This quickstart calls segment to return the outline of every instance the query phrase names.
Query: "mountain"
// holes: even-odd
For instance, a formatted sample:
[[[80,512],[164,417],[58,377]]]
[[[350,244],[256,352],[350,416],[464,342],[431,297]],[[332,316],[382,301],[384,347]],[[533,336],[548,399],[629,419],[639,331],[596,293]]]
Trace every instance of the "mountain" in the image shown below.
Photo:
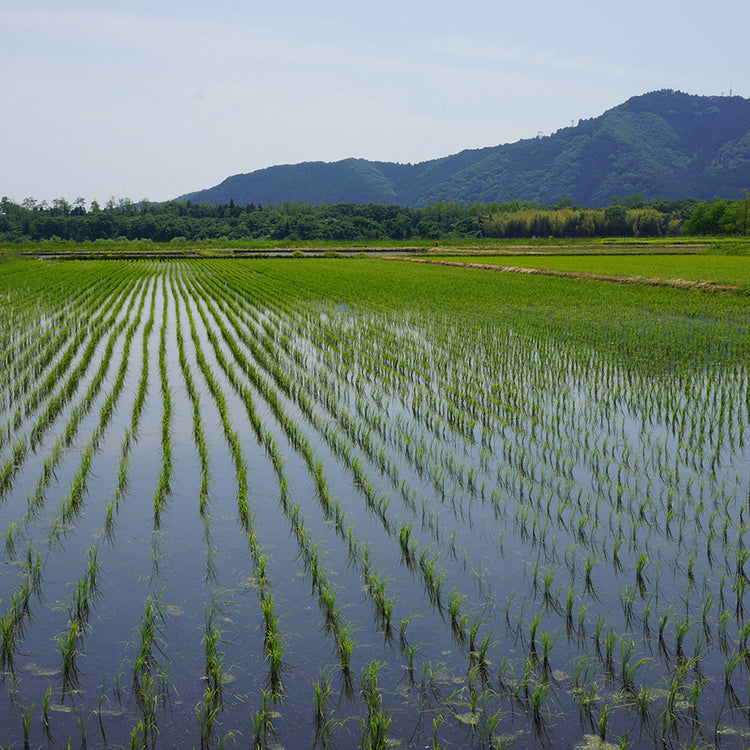
[[[314,162],[277,166],[229,177],[217,186],[180,196],[176,201],[276,205],[288,200],[313,204],[376,203],[419,206],[452,201],[462,203],[527,200],[553,205],[564,199],[592,207],[608,206],[614,196],[640,194],[647,198],[738,198],[750,184],[750,100],[737,96],[697,96],[671,90],[661,90],[634,97],[598,116],[561,129],[549,136],[474,150],[416,164],[400,164],[351,158],[332,163]]]

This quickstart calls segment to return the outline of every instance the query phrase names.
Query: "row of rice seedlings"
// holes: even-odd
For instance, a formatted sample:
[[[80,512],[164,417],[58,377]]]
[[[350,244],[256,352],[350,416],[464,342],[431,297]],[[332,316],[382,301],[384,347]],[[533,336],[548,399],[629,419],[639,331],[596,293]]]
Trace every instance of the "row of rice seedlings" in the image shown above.
[[[14,590],[10,596],[8,605],[0,620],[0,664],[4,672],[13,672],[15,654],[25,634],[25,625],[30,616],[30,602],[32,594],[41,597],[41,590],[43,578],[42,562],[39,550],[29,543],[24,561],[23,578],[16,585]]]
[[[283,665],[282,658],[286,649],[283,632],[279,626],[280,621],[275,612],[275,604],[272,591],[268,589],[261,593],[261,608],[264,619],[264,652],[269,666],[268,683],[272,696],[276,699],[280,699],[283,693],[282,676]]]
[[[210,476],[208,451],[200,413],[200,402],[199,397],[185,352],[184,339],[181,328],[180,307],[175,290],[174,275],[170,279],[170,288],[175,299],[176,333],[179,363],[192,409],[193,429],[193,436],[198,452],[201,468],[201,484],[199,490],[199,509],[202,516],[206,513],[208,498],[208,491]]]
[[[132,665],[133,693],[142,716],[140,723],[140,732],[143,740],[153,745],[158,735],[158,726],[157,715],[160,708],[164,708],[167,704],[169,692],[169,678],[170,664],[164,650],[165,646],[164,631],[166,624],[166,608],[159,593],[148,596],[144,604],[144,609],[137,630],[137,638],[135,644],[135,653]]]
[[[223,706],[223,670],[224,658],[223,654],[219,649],[221,630],[217,625],[217,616],[221,614],[221,610],[214,599],[210,608],[205,605],[205,624],[203,638],[203,642],[205,654],[205,688],[203,701],[196,706],[196,717],[198,721],[200,738],[202,747],[208,746],[214,734],[214,722]]]
[[[148,386],[149,350],[150,335],[153,329],[156,298],[155,291],[151,297],[151,302],[149,312],[149,316],[144,326],[142,342],[141,359],[141,375],[138,387],[131,411],[131,432],[133,436],[137,435],[145,402]]]
[[[60,651],[61,667],[60,671],[63,693],[63,697],[77,689],[80,683],[80,677],[77,666],[77,659],[83,652],[83,640],[86,634],[92,604],[99,592],[100,564],[98,560],[98,550],[96,546],[91,546],[87,553],[88,564],[87,569],[73,586],[71,600],[68,606],[68,628],[57,638]]]
[[[246,530],[252,528],[252,522],[247,499],[248,492],[247,475],[247,466],[242,451],[240,440],[236,431],[232,428],[225,397],[211,371],[208,362],[202,352],[197,331],[189,303],[183,290],[180,290],[186,305],[187,315],[197,363],[217,407],[223,425],[225,436],[232,455],[238,485],[237,500],[241,523]]]
[[[115,509],[119,510],[119,504],[123,497],[128,483],[128,474],[129,458],[134,442],[137,438],[141,415],[144,407],[148,383],[149,347],[150,335],[153,328],[155,309],[155,293],[152,291],[148,317],[143,327],[141,351],[141,369],[135,396],[130,415],[130,423],[121,442],[121,448],[117,474],[117,483],[114,490],[114,497]],[[140,323],[148,289],[148,282],[144,287],[136,318],[128,332],[123,354],[129,354],[131,339]],[[111,520],[112,511],[108,509],[108,516]],[[122,359],[129,361],[129,356]]]
[[[161,432],[162,466],[153,502],[154,508],[154,524],[156,529],[160,527],[161,514],[167,498],[170,493],[170,482],[172,470],[171,429],[172,412],[171,395],[167,374],[166,361],[166,337],[168,304],[166,278],[162,275],[162,288],[163,302],[158,357],[161,391],[162,409]]]
[[[366,750],[380,750],[387,747],[389,743],[388,731],[392,722],[391,718],[384,707],[382,695],[378,688],[378,674],[382,665],[376,661],[372,661],[365,668],[362,679],[361,693],[366,712],[366,718],[360,720],[361,731],[362,737],[360,747]]]

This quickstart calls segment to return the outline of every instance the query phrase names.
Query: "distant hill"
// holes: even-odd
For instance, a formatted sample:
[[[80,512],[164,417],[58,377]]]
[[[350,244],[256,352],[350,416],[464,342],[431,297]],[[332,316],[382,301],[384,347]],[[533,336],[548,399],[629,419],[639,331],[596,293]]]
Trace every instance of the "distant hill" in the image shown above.
[[[640,194],[648,201],[658,197],[676,200],[687,197],[704,200],[716,197],[737,199],[750,184],[750,100],[740,97],[696,96],[670,90],[662,90],[637,96],[595,118],[579,121],[578,125],[564,128],[549,136],[526,139],[513,143],[473,150],[416,164],[400,164],[351,158],[332,163],[314,162],[277,166],[229,177],[215,187],[180,196],[175,200],[222,204],[279,204],[288,200],[316,205],[342,203],[377,203],[419,207],[439,202],[497,202],[533,200],[552,206],[564,198],[589,207],[609,206],[613,197]]]

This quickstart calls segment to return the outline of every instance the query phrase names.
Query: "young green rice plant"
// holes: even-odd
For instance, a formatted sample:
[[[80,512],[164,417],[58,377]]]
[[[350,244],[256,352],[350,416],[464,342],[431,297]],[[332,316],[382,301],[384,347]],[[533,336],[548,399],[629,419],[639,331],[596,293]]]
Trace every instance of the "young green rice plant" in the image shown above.
[[[684,654],[683,653],[684,640],[691,627],[691,623],[689,617],[686,616],[684,620],[674,622],[675,626],[675,651],[677,659],[682,659]]]
[[[534,616],[529,626],[529,648],[531,653],[535,656],[537,652],[536,638],[539,625],[541,621],[542,612],[537,612]]]
[[[559,634],[553,636],[545,631],[541,632],[542,654],[541,658],[544,669],[544,674],[547,675],[550,670],[550,656],[553,647],[559,638]]]
[[[635,691],[635,678],[640,667],[651,660],[647,657],[642,658],[633,663],[631,661],[632,652],[635,646],[635,642],[630,640],[620,640],[621,652],[621,674],[623,693],[630,695],[634,695]]]
[[[600,740],[604,741],[606,737],[607,730],[609,722],[610,712],[610,708],[608,704],[604,704],[600,712],[598,727],[598,733]]]
[[[87,552],[88,567],[87,568],[87,578],[88,586],[93,595],[99,591],[99,577],[101,569],[101,565],[98,559],[98,548],[95,546],[91,546]]]
[[[63,691],[64,695],[79,686],[79,674],[77,668],[78,644],[81,633],[79,624],[77,620],[71,620],[68,624],[68,630],[58,637],[62,667],[61,671]]]
[[[87,744],[88,725],[92,715],[92,713],[88,713],[84,718],[83,714],[79,711],[75,709],[75,714],[81,738],[81,747],[86,749]]]
[[[48,684],[47,689],[42,699],[43,723],[46,732],[49,732],[50,727],[49,718],[49,710],[50,702],[52,694],[52,688],[50,684]]]
[[[16,525],[12,521],[8,526],[7,530],[4,534],[5,542],[5,556],[12,561],[15,557],[16,547]]]
[[[26,569],[26,576],[32,592],[39,598],[41,597],[42,586],[43,582],[42,573],[42,564],[40,552],[30,543],[28,544],[25,563]]]
[[[545,705],[547,693],[549,688],[549,683],[543,681],[535,685],[533,693],[531,694],[530,705],[531,714],[535,727],[540,727],[545,723],[543,713]]]
[[[592,574],[595,563],[596,565],[597,557],[587,556],[584,561],[585,572],[585,576],[584,580],[586,593],[593,594],[595,593],[595,589],[592,578]]]
[[[207,687],[202,700],[195,707],[195,714],[198,725],[201,748],[207,748],[211,746],[211,742],[214,732],[214,723],[221,708],[221,701],[216,695],[212,687]]]
[[[343,626],[345,627],[338,632],[337,640],[341,666],[344,673],[349,673],[351,666],[351,660],[354,648],[354,642],[348,633],[348,626]]]
[[[29,745],[34,708],[34,704],[33,701],[28,708],[25,707],[21,707],[21,715],[23,731],[24,745],[27,749]]]
[[[136,651],[133,663],[133,680],[134,692],[141,707],[147,709],[147,718],[154,719],[152,707],[156,702],[158,695],[162,695],[166,689],[166,685],[163,680],[161,687],[156,683],[155,679],[159,674],[159,667],[156,656],[162,652],[162,631],[165,624],[164,606],[161,601],[160,595],[150,595],[144,605],[144,609],[137,631]]]
[[[210,608],[205,604],[205,622],[203,638],[205,657],[205,668],[206,692],[211,694],[211,698],[215,706],[221,707],[223,702],[223,655],[218,648],[221,632],[217,625],[217,617],[219,613],[217,602],[213,601]]]
[[[318,730],[323,726],[327,712],[327,708],[331,693],[330,677],[325,668],[321,672],[320,678],[317,682],[313,682],[316,730]]]
[[[728,691],[732,689],[732,677],[738,666],[740,666],[743,660],[743,655],[733,650],[725,660],[724,665],[725,689]]]
[[[285,648],[285,643],[282,634],[278,629],[275,629],[269,634],[267,646],[267,654],[269,662],[269,684],[274,697],[282,695],[282,683],[281,679],[282,669],[282,659]]]
[[[659,619],[658,624],[658,639],[661,650],[666,648],[664,637],[666,626],[668,622],[671,609],[671,604]]]
[[[552,586],[554,581],[555,575],[560,568],[559,567],[552,570],[545,570],[543,577],[543,597],[544,601],[547,606],[554,606],[556,598],[552,590]]]
[[[392,721],[384,709],[382,696],[378,691],[377,677],[381,664],[374,660],[365,669],[362,681],[362,693],[367,714],[366,719],[361,722],[362,738],[361,747],[370,750],[378,750],[387,747],[388,738],[387,733]]]
[[[276,734],[273,724],[273,697],[270,691],[263,690],[261,704],[259,709],[252,718],[252,731],[253,741],[256,747],[261,748],[267,747],[268,739]]]
[[[399,542],[402,555],[402,559],[409,569],[412,569],[414,565],[414,541],[411,539],[413,524],[411,524],[401,526],[399,530]]]
[[[130,750],[141,750],[145,745],[148,739],[148,735],[142,719],[140,719],[136,724],[131,731],[130,742]]]
[[[645,569],[648,564],[648,555],[646,552],[642,552],[639,557],[636,564],[636,581],[642,596],[645,595],[646,587],[648,580],[645,575]]]
[[[89,582],[87,578],[83,577],[77,580],[73,595],[73,601],[70,613],[71,618],[76,621],[80,629],[85,629],[86,624],[90,611]]]
[[[617,643],[618,637],[614,628],[609,628],[604,638],[604,652],[603,663],[606,668],[611,671],[613,666],[613,660],[615,644]]]
[[[460,594],[457,588],[454,587],[449,594],[449,609],[452,633],[456,636],[463,637],[463,629],[459,627],[461,616],[461,607],[463,602],[466,598],[466,594]]]

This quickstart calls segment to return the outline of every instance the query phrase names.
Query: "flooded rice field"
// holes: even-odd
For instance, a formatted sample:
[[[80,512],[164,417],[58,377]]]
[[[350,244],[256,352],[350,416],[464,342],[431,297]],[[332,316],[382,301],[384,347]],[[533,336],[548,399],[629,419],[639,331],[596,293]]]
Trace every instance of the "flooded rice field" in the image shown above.
[[[744,297],[670,289],[626,288],[588,280],[517,278],[447,267],[413,267],[377,259],[188,260],[178,261],[7,262],[0,266],[0,531],[0,736],[11,747],[506,748],[745,747],[750,741],[749,545],[744,544],[750,507],[750,306]]]

